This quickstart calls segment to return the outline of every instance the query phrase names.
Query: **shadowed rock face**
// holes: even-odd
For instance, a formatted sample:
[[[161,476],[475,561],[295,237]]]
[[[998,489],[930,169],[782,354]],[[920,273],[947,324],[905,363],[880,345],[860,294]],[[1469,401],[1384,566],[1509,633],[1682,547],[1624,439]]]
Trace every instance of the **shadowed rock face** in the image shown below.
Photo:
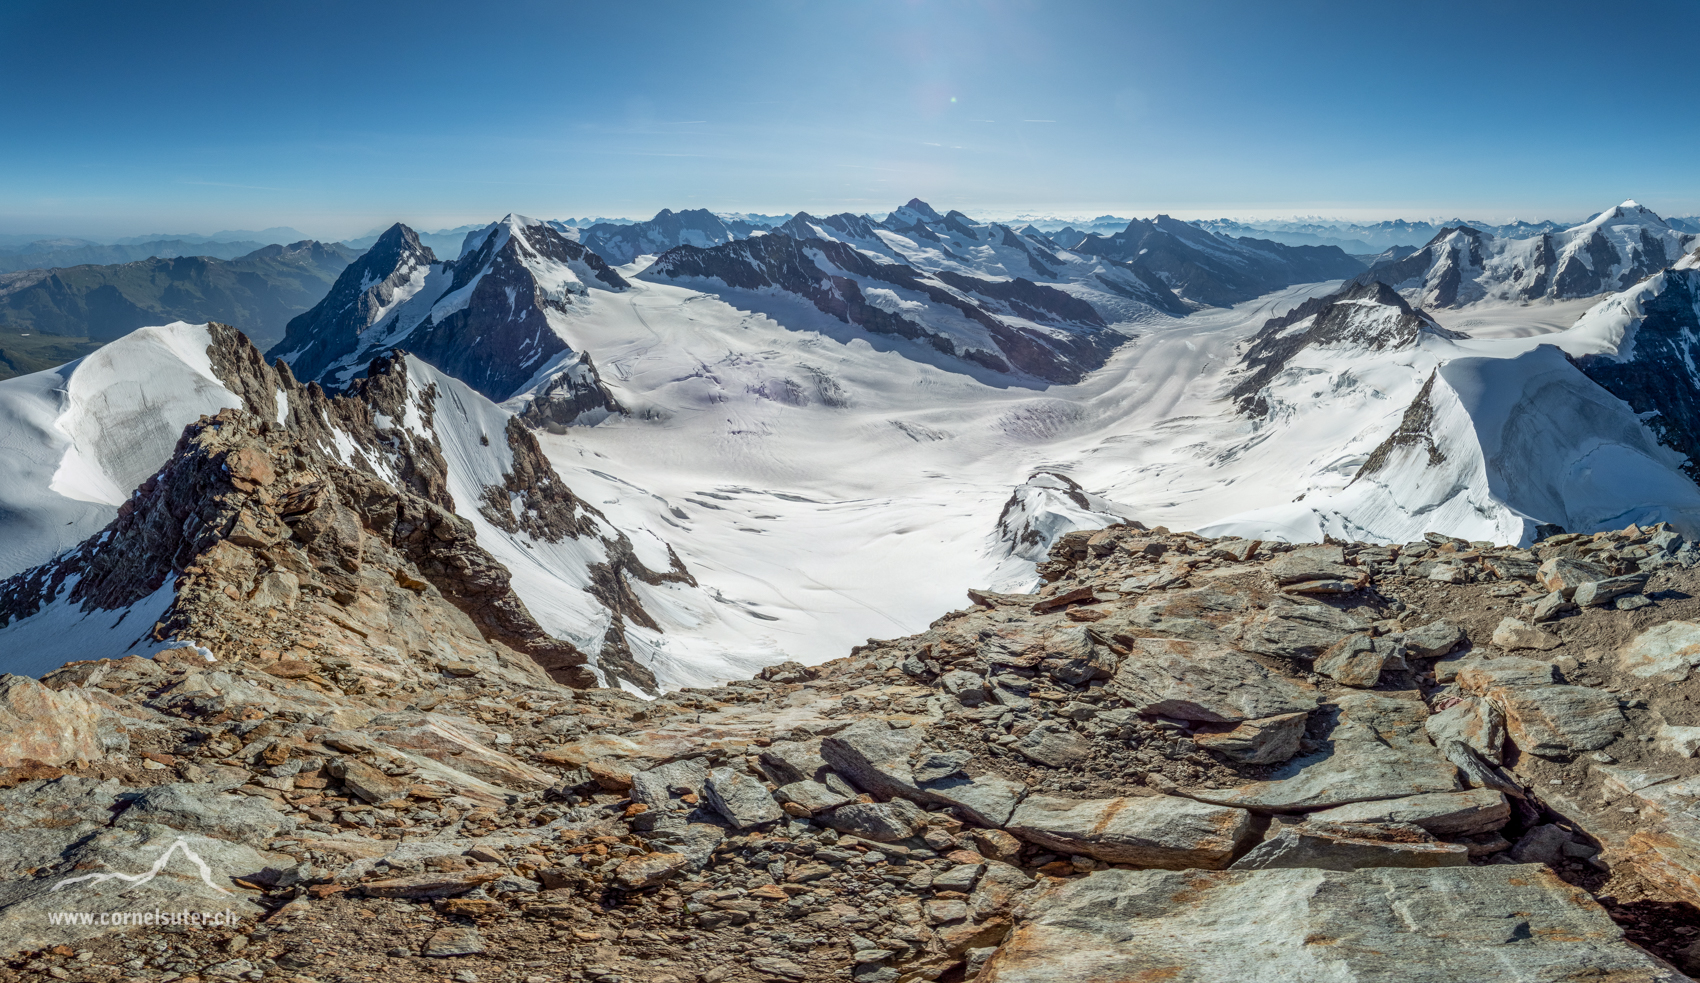
[[[1023,279],[993,281],[947,271],[929,274],[901,264],[879,262],[845,243],[796,238],[779,232],[706,249],[684,246],[665,253],[642,275],[646,280],[710,279],[743,290],[779,289],[802,297],[824,313],[874,333],[904,337],[1001,372],[1024,373],[1052,383],[1073,383],[1102,364],[1121,338],[1105,330],[1103,319],[1091,306],[1062,291]],[[928,324],[925,315],[910,316],[869,302],[863,288],[886,285],[914,292],[941,311],[967,318],[988,333],[996,350],[964,346],[943,330]],[[1015,322],[1014,317],[1062,329],[1055,333],[1041,332]]]
[[[495,401],[506,400],[547,361],[571,349],[549,325],[547,311],[564,310],[572,303],[572,292],[557,293],[541,287],[531,267],[536,257],[563,265],[584,264],[607,289],[624,290],[630,285],[593,252],[543,224],[516,226],[512,235],[491,234],[477,250],[452,264],[453,279],[444,296],[472,286],[467,305],[449,314],[430,318],[405,340],[410,351]]]
[[[429,269],[437,260],[431,249],[421,243],[413,230],[399,222],[385,231],[371,247],[343,271],[327,295],[312,309],[292,319],[274,352],[285,353],[296,373],[311,380],[323,373],[332,363],[357,351],[363,334],[377,322],[411,278]]]

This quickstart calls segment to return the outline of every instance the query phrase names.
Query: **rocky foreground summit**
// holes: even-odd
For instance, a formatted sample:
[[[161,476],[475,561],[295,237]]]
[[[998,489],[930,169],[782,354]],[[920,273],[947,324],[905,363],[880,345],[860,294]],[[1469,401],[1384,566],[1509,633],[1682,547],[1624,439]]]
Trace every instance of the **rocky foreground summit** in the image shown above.
[[[911,637],[872,642],[825,666],[773,665],[754,679],[646,700],[619,690],[562,686],[542,662],[477,638],[496,622],[455,619],[454,590],[395,577],[350,589],[369,621],[385,599],[467,637],[452,654],[391,631],[370,658],[350,658],[353,618],[325,642],[302,632],[289,649],[227,646],[228,658],[185,646],[155,656],[73,663],[42,678],[0,677],[0,935],[8,954],[0,979],[773,981],[1308,980],[1683,980],[1700,968],[1700,551],[1667,528],[1550,537],[1526,550],[1432,536],[1404,547],[1216,540],[1130,524],[1064,535],[1039,569],[1045,585],[1033,595],[970,591],[970,604]],[[233,910],[236,928],[141,931],[48,923],[49,912],[154,909]],[[185,446],[224,441],[281,452],[234,415],[193,428]],[[145,871],[179,840],[209,865],[210,879],[178,856],[146,883],[64,877]],[[433,562],[384,541],[404,572]],[[281,604],[255,614],[262,624],[292,617]]]

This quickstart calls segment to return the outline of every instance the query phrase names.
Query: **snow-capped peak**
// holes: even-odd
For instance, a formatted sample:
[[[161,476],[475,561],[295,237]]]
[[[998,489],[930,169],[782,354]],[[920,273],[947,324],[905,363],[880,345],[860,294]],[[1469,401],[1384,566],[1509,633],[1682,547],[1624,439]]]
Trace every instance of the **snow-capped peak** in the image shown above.
[[[1621,225],[1642,226],[1662,231],[1670,228],[1663,218],[1653,211],[1630,198],[1614,208],[1602,212],[1586,222],[1578,225],[1567,231],[1571,233],[1586,233]]]

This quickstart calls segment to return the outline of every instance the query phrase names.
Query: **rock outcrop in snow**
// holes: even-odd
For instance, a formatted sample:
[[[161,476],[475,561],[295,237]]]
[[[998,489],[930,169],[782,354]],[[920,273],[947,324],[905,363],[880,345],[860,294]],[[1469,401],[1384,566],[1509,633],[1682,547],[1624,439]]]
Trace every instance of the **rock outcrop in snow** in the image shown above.
[[[344,644],[383,648],[385,632],[446,632],[531,656],[559,678],[582,686],[596,680],[587,667],[653,692],[658,680],[632,651],[627,626],[656,634],[663,630],[637,590],[695,589],[695,581],[665,543],[643,548],[657,566],[646,565],[629,537],[566,487],[518,419],[410,356],[388,355],[338,397],[298,382],[284,365],[269,368],[241,334],[214,323],[203,358],[237,402],[191,424],[164,466],[127,497],[112,524],[76,549],[0,584],[0,639],[13,671],[43,672],[71,656],[153,651],[166,644],[189,642],[227,654],[297,643],[265,633],[265,622],[234,613],[251,604],[294,611],[298,603],[319,610],[324,632],[341,623]],[[348,619],[372,622],[347,629]]]

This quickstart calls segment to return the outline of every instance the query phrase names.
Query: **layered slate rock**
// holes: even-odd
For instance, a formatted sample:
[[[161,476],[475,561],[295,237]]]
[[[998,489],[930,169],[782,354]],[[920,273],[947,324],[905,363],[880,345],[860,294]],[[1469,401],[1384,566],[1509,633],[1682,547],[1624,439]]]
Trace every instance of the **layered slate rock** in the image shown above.
[[[1166,796],[1136,797],[1081,801],[1030,795],[1016,809],[1005,827],[1010,833],[1053,850],[1089,856],[1108,862],[1155,869],[1223,868],[1252,831],[1251,815],[1244,810],[1211,806],[1182,797]]]
[[[1187,789],[1186,794],[1202,801],[1265,812],[1284,812],[1320,809],[1355,802],[1406,797],[1419,794],[1461,790],[1457,767],[1443,757],[1431,744],[1424,729],[1428,709],[1416,697],[1366,692],[1338,695],[1316,712],[1328,719],[1324,749],[1295,758],[1272,771],[1270,779],[1230,789]]]
[[[1216,723],[1227,723],[1307,711],[1316,705],[1318,697],[1314,689],[1281,676],[1240,653],[1221,645],[1166,639],[1137,639],[1110,686],[1140,713]]]
[[[1686,977],[1623,939],[1620,930],[1592,898],[1540,867],[1512,865],[1431,869],[1374,868],[1344,872],[1309,869],[1175,872],[1108,870],[1056,885],[1026,907],[1026,917],[980,973],[983,983],[1052,983],[1057,980],[1163,980],[1178,983],[1211,983],[1245,979],[1436,983],[1481,979],[1487,966],[1494,978],[1536,980],[1607,979],[1629,983],[1681,983]]]

